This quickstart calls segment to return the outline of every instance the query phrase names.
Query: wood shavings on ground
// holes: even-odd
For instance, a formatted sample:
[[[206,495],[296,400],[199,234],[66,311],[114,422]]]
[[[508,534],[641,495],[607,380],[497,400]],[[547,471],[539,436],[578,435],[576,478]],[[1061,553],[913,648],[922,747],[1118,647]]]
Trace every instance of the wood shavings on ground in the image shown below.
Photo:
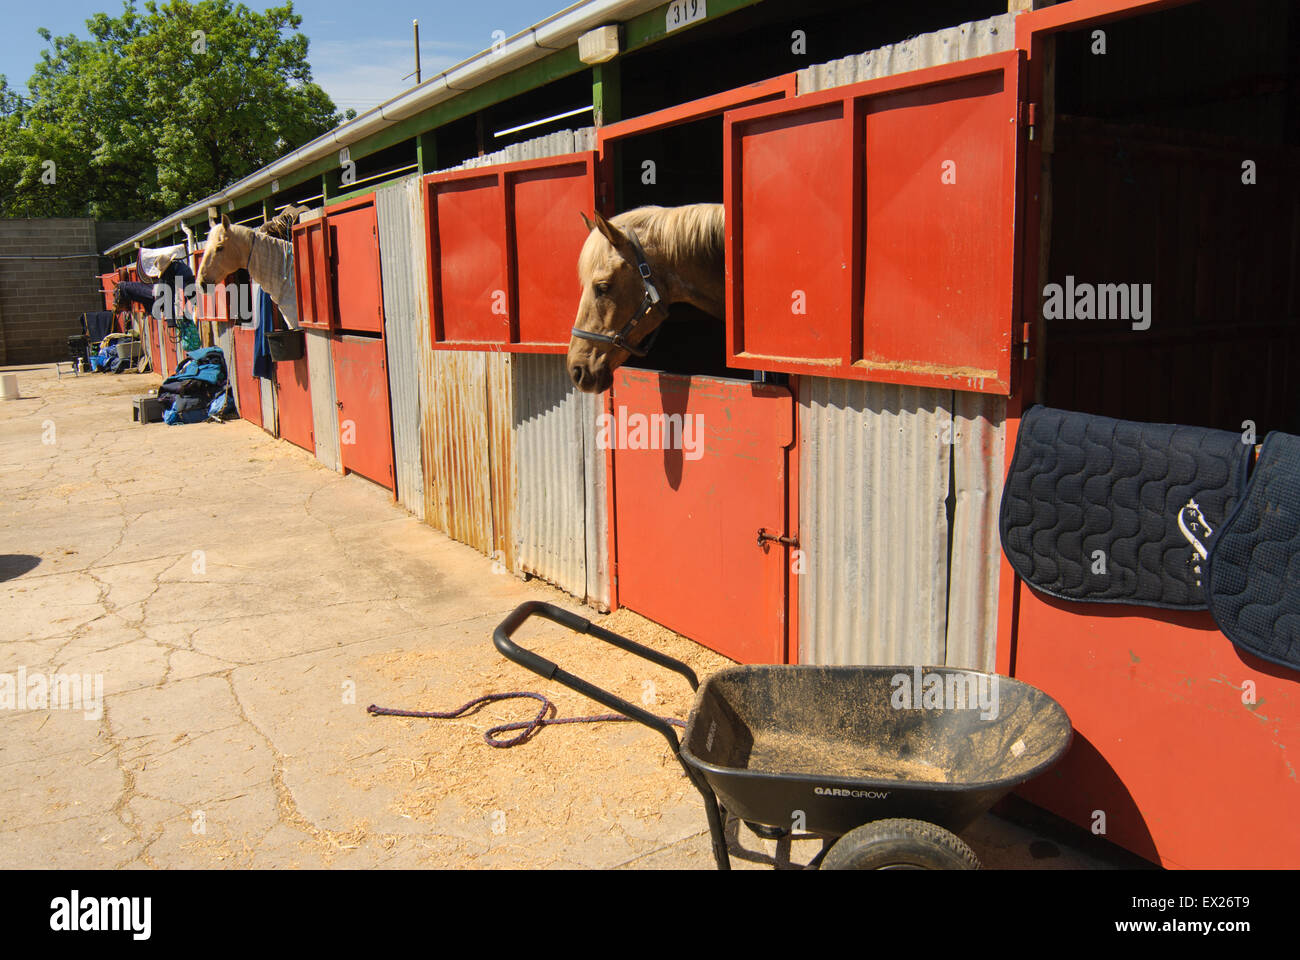
[[[380,782],[396,787],[394,813],[469,841],[468,861],[491,855],[492,863],[526,867],[626,862],[663,844],[665,815],[688,836],[705,827],[701,799],[660,735],[634,722],[560,725],[541,729],[528,741],[507,750],[484,743],[483,732],[499,724],[532,719],[540,706],[535,700],[523,699],[487,704],[457,719],[376,718],[393,725],[391,755],[352,774],[351,782],[366,789]],[[384,704],[403,709],[449,711],[483,694],[522,691],[540,692],[554,703],[559,717],[607,714],[610,710],[556,683],[547,681],[501,656],[487,639],[472,648],[425,649],[377,655],[361,662],[391,684],[423,677],[423,690],[412,702]],[[685,719],[695,697],[683,677],[588,636],[580,636],[541,620],[532,620],[515,635],[515,640],[587,681],[663,716]],[[687,663],[701,678],[730,665],[731,661],[626,609],[608,616],[588,615],[599,625]]]

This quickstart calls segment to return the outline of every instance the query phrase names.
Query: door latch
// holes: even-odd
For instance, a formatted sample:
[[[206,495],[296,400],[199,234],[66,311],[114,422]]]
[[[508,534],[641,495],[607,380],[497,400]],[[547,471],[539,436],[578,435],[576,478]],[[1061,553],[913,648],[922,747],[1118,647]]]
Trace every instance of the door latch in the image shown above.
[[[799,547],[798,535],[778,535],[773,533],[769,533],[766,528],[760,527],[757,534],[757,544],[766,549],[766,542],[778,542],[787,546],[795,547]]]

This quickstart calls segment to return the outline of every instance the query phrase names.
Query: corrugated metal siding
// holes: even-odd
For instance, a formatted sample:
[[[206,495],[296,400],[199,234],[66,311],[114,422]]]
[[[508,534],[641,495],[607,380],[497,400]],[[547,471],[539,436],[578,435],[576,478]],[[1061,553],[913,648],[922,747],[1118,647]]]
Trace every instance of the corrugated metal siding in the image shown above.
[[[385,338],[388,366],[397,492],[398,500],[421,520],[426,514],[420,433],[419,354],[425,347],[419,338],[416,288],[425,282],[424,262],[416,260],[413,254],[411,209],[406,184],[399,183],[376,191],[376,200],[385,319]]]
[[[519,355],[515,357],[514,404],[518,492],[513,522],[517,570],[544,578],[580,599],[608,608],[609,599],[607,564],[606,483],[604,454],[595,447],[595,418],[602,408],[602,398],[576,392],[566,374],[563,355]]]
[[[490,556],[494,550],[491,471],[488,430],[487,354],[475,351],[430,351],[425,376],[430,401],[423,415],[426,522]]]
[[[338,416],[333,364],[329,334],[325,331],[306,329],[305,334],[313,420],[313,428],[316,458],[335,472],[340,469],[340,458]]]
[[[596,134],[594,126],[575,130],[564,130],[530,140],[510,145],[503,149],[480,157],[475,157],[447,170],[467,169],[532,159],[536,159],[596,149]]]
[[[983,20],[963,24],[931,33],[922,34],[904,41],[797,71],[797,91],[800,95],[834,87],[1009,50],[1014,46],[1014,13],[1005,13]]]
[[[608,535],[610,520],[607,510],[607,493],[606,452],[598,448],[595,441],[597,432],[596,419],[604,410],[604,395],[596,396],[574,392],[584,409],[582,415],[583,428],[584,488],[587,492],[585,504],[586,530],[586,583],[587,601],[604,610],[608,610],[611,599],[609,545]]]
[[[493,533],[492,555],[509,570],[516,570],[514,537],[512,531],[513,512],[517,494],[517,481],[515,471],[515,433],[512,428],[515,355],[504,353],[491,353],[484,356],[487,402],[487,433]]]
[[[950,391],[807,377],[800,379],[798,394],[801,438],[799,508],[799,537],[808,567],[799,580],[799,641],[801,662],[822,664],[891,663],[944,663],[949,528],[946,505],[951,447],[941,441],[942,426],[949,418]]]
[[[604,456],[594,446],[595,420],[601,400],[577,393],[568,382],[561,356],[462,351],[434,351],[421,348],[419,362],[427,521],[502,561],[507,568],[546,579],[576,596],[606,608],[609,604]],[[537,138],[462,164],[459,169],[554,156],[596,148],[594,127]],[[427,291],[423,282],[425,258],[423,230],[416,230],[410,246],[421,282],[416,284],[420,344],[429,343]],[[407,186],[415,223],[424,223],[417,183]]]
[[[810,663],[940,663],[988,670],[994,667],[1000,548],[996,525],[1003,470],[1005,399],[974,394],[812,378],[800,378],[800,537],[808,568],[799,581],[800,659]],[[1014,14],[1003,14],[798,71],[799,94],[1012,49],[1014,42]]]
[[[426,258],[424,229],[410,231],[411,259],[420,272],[413,286],[416,325],[419,347],[417,358],[425,522],[492,557],[496,554],[498,540],[492,500],[494,485],[492,449],[504,444],[505,449],[497,449],[497,461],[507,466],[512,460],[508,453],[511,439],[508,428],[489,426],[494,413],[499,421],[509,416],[510,397],[489,398],[489,383],[501,390],[503,366],[509,363],[508,355],[478,351],[431,350],[427,288],[423,280]],[[424,217],[418,178],[411,178],[404,183],[412,223],[423,224]],[[496,555],[509,568],[508,556]],[[508,530],[502,530],[502,538],[509,543]]]
[[[998,516],[1004,476],[1006,398],[966,392],[955,392],[954,459],[955,508],[952,539],[946,665],[992,671],[996,661],[996,641],[1001,549],[998,527]]]

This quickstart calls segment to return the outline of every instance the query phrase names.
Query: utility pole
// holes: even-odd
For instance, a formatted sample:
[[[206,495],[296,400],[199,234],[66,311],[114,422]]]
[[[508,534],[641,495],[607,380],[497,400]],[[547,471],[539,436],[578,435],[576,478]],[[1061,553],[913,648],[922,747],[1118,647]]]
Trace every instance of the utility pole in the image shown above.
[[[421,81],[420,43],[419,38],[419,20],[414,18],[413,23],[414,36],[415,58],[415,77],[417,86]]]

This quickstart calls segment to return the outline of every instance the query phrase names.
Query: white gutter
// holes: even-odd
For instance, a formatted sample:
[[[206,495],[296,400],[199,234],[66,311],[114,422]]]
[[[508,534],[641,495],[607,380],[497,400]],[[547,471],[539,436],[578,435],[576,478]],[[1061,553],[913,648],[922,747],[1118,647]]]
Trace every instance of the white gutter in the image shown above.
[[[175,212],[104,252],[107,256],[133,248],[133,244],[157,233],[169,233],[184,221],[212,207],[220,207],[261,186],[313,163],[358,141],[495,78],[514,71],[576,43],[580,35],[597,26],[630,18],[660,6],[665,0],[582,0],[504,41],[499,48],[484,51],[369,110],[209,197]]]

